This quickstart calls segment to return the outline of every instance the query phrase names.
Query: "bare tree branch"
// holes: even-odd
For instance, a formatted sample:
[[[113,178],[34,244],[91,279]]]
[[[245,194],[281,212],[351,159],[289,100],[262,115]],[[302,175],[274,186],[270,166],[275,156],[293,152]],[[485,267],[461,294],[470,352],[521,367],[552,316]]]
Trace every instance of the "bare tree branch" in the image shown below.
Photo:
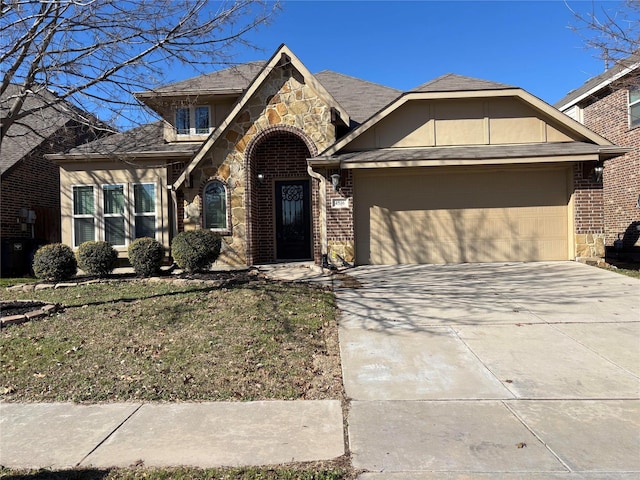
[[[265,23],[279,8],[279,3],[268,0],[59,0],[0,0],[0,31],[3,41],[0,45],[0,69],[3,73],[0,89],[0,145],[14,123],[32,113],[24,110],[24,98],[33,92],[46,89],[55,93],[55,102],[69,102],[96,116],[120,115],[124,108],[140,107],[131,93],[154,86],[154,79],[158,84],[166,72],[181,65],[200,66],[210,71],[213,66],[230,64],[237,47],[249,45],[246,34]],[[20,85],[20,93],[8,99],[3,96],[9,85]]]
[[[634,63],[633,57],[640,51],[640,0],[627,0],[623,2],[604,6],[596,10],[594,6],[590,11],[584,12],[572,7],[570,0],[564,2],[574,15],[576,23],[571,28],[583,36],[586,46],[595,50],[604,62],[606,70],[615,65],[629,66],[624,63],[629,62]]]

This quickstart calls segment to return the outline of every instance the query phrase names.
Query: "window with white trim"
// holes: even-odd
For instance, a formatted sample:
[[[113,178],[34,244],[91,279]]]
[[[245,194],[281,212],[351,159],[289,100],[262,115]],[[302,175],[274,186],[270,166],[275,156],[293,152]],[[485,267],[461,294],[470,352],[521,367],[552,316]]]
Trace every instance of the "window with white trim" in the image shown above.
[[[75,248],[86,241],[94,241],[96,238],[95,213],[96,215],[94,190],[93,186],[73,186],[73,240]]]
[[[73,246],[77,247],[86,241],[103,240],[116,247],[125,247],[134,239],[144,237],[157,238],[157,187],[155,183],[120,184],[90,185],[72,186],[73,204]]]
[[[190,132],[190,112],[189,108],[176,108],[176,128],[177,134],[182,135],[188,135]]]
[[[637,86],[630,88],[628,93],[629,97],[629,127],[631,128],[640,127],[640,86]]]
[[[210,107],[208,106],[194,106],[190,107],[180,107],[176,108],[176,122],[175,124],[177,135],[205,135],[209,134],[211,130]]]
[[[104,226],[104,240],[114,246],[122,246],[126,245],[125,199],[125,186],[121,184],[117,185],[103,185],[103,204]]]
[[[134,184],[133,188],[134,196],[135,234],[135,238],[149,237],[155,239],[156,235],[156,205],[155,184],[151,183],[146,183],[142,184]]]
[[[227,190],[225,185],[217,179],[208,183],[203,190],[204,212],[203,218],[204,222],[204,228],[210,229],[216,231],[228,231]]]

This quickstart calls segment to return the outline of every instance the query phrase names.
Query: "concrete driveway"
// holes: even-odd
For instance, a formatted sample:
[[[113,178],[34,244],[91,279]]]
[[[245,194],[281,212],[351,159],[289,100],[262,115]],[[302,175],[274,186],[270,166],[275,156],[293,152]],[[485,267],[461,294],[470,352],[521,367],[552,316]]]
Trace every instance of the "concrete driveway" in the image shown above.
[[[381,266],[357,267],[335,282],[340,318],[340,339],[345,389],[350,402],[348,430],[354,468],[366,470],[361,479],[495,479],[631,479],[640,477],[640,281],[589,266],[571,262],[548,263]]]

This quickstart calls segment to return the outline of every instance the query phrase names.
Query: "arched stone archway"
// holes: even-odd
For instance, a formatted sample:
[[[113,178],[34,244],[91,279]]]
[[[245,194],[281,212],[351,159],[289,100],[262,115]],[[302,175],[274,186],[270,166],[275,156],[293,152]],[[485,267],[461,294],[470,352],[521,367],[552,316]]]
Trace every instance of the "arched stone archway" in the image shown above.
[[[317,213],[317,184],[308,173],[306,159],[317,154],[315,146],[304,133],[293,127],[287,126],[274,126],[259,133],[247,148],[246,159],[247,185],[246,184],[248,241],[247,246],[247,260],[250,265],[280,261],[313,260],[318,256]]]

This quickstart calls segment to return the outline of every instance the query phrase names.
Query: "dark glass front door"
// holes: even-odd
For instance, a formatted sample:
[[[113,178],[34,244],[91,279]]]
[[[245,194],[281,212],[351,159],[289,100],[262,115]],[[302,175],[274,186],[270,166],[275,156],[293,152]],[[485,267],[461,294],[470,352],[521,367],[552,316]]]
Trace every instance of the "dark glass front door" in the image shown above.
[[[276,221],[276,256],[278,260],[306,260],[311,258],[311,219],[309,185],[309,180],[293,180],[289,181],[275,181]]]

